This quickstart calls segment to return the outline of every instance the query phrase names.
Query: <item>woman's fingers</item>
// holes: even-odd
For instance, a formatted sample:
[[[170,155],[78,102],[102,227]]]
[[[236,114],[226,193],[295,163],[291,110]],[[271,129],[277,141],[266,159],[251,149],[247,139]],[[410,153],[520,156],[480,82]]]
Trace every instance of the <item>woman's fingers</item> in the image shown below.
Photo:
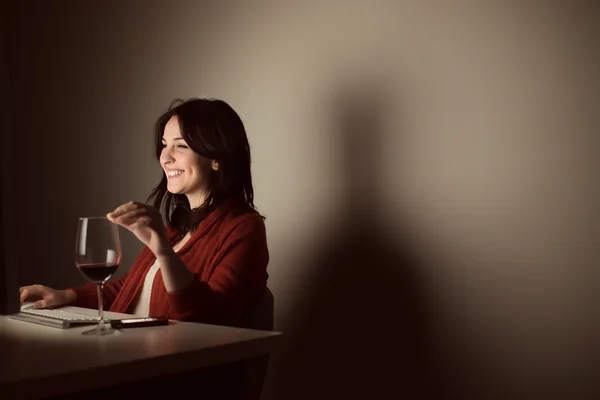
[[[127,221],[132,222],[138,219],[143,216],[147,216],[147,210],[143,209],[135,209],[131,211],[129,211],[114,218],[116,221],[121,222],[127,223]]]
[[[134,229],[143,224],[148,224],[153,220],[157,219],[162,221],[160,214],[155,208],[141,203],[131,201],[120,206],[113,211],[107,214],[107,217],[111,222],[120,224],[125,226],[129,229]],[[136,226],[132,226],[135,222]]]
[[[138,229],[143,226],[146,227],[149,225],[149,221],[146,217],[142,217],[133,222],[129,227],[130,230],[134,231]]]
[[[124,204],[118,207],[107,215],[107,217],[115,219],[124,214],[131,211],[139,208],[139,207],[138,203],[131,201],[129,202]]]
[[[24,287],[20,289],[20,300],[21,304],[31,295],[28,287]]]
[[[29,286],[25,286],[20,288],[20,301],[21,303],[25,302],[28,298],[33,297],[43,297],[48,294],[49,294],[45,287],[41,285],[31,285]]]
[[[120,206],[106,215],[107,219],[114,223],[124,227],[134,234],[141,242],[148,246],[155,254],[164,246],[168,245],[168,241],[164,226],[163,218],[159,210],[155,207],[145,204],[131,201]]]
[[[133,212],[137,210],[142,210],[147,213],[152,215],[153,214],[159,214],[154,208],[142,203],[131,201],[118,207],[113,211],[107,214],[107,218],[113,222],[117,219],[123,217],[127,214]]]
[[[37,301],[33,304],[33,306],[34,308],[39,309],[46,308],[50,306],[51,306],[51,302],[44,299]]]
[[[20,301],[23,302],[28,298],[34,296],[41,296],[42,292],[42,291],[39,286],[41,285],[31,285],[29,286],[20,287]]]

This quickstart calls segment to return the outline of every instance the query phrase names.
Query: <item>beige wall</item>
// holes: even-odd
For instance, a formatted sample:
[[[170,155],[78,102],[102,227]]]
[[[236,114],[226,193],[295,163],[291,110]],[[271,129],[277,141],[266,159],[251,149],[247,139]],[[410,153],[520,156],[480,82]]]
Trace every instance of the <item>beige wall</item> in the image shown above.
[[[154,120],[174,97],[208,96],[226,99],[245,120],[252,148],[256,203],[266,217],[271,258],[269,284],[276,297],[276,328],[286,332],[287,346],[273,361],[265,399],[347,398],[422,398],[434,386],[448,399],[454,394],[482,399],[584,398],[592,391],[591,271],[597,265],[596,156],[597,53],[596,7],[553,2],[534,7],[475,2],[339,1],[21,2],[14,29],[17,95],[15,164],[21,214],[18,233],[24,247],[37,249],[22,254],[20,282],[59,286],[83,283],[70,260],[78,216],[102,214],[129,199],[144,200],[160,175],[152,154],[151,131]],[[125,272],[141,248],[133,237],[124,232]]]

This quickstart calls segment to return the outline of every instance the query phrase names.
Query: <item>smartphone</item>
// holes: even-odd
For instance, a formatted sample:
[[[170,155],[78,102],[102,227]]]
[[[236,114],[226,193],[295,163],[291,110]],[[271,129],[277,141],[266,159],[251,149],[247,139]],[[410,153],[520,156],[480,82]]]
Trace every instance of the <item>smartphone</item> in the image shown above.
[[[168,325],[169,320],[164,318],[157,318],[144,317],[140,318],[132,318],[112,320],[110,322],[112,328],[117,329],[121,329],[141,327],[157,326],[164,325]]]

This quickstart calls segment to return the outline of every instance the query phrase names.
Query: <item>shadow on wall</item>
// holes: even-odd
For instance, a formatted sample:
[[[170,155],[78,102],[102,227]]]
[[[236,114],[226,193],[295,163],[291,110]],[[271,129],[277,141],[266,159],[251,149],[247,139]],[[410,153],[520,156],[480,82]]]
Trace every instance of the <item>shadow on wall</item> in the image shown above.
[[[287,345],[274,368],[272,385],[269,392],[270,399],[364,399],[405,398],[409,399],[450,398],[453,393],[434,371],[435,364],[432,331],[428,327],[428,311],[419,276],[423,266],[398,234],[385,234],[385,216],[379,217],[381,196],[377,189],[378,164],[385,131],[382,126],[384,112],[389,112],[385,95],[371,90],[346,92],[335,105],[338,118],[338,129],[344,184],[342,202],[335,211],[340,221],[321,243],[321,248],[314,251],[306,268],[313,273],[309,283],[300,286],[308,288],[289,312],[297,318],[291,326],[286,327]],[[443,389],[443,396],[435,395]]]

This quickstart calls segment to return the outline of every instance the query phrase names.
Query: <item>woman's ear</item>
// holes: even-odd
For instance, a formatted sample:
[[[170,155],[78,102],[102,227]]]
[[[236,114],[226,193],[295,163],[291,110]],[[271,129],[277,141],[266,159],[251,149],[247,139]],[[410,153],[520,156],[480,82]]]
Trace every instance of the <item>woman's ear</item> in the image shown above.
[[[211,166],[214,171],[218,171],[219,169],[219,164],[216,160],[212,160]]]

